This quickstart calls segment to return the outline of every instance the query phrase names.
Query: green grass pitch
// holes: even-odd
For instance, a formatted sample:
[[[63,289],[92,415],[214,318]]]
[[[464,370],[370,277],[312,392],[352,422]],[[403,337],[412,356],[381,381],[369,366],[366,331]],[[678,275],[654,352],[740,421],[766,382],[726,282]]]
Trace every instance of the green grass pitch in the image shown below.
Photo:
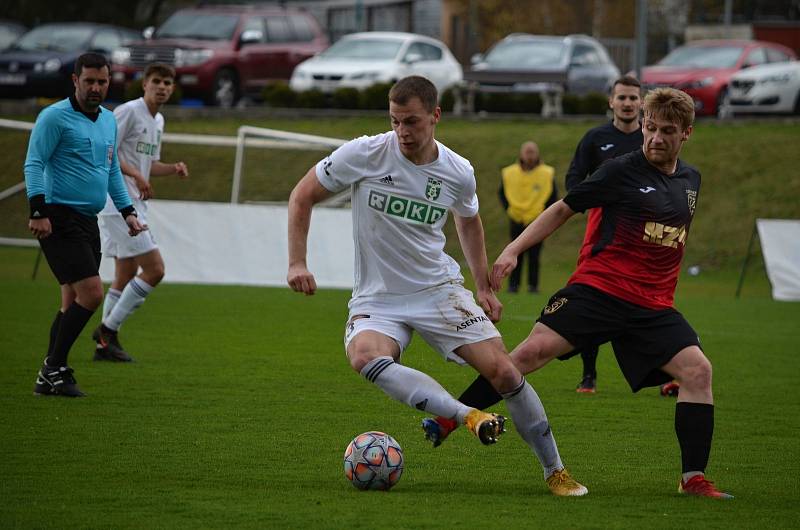
[[[418,425],[424,414],[394,402],[348,368],[341,344],[348,292],[325,290],[310,298],[279,288],[162,285],[123,328],[121,338],[138,362],[128,365],[92,363],[91,321],[69,359],[88,398],[76,400],[33,397],[33,381],[46,346],[46,332],[57,305],[57,287],[46,269],[30,280],[35,250],[0,248],[0,319],[3,323],[0,383],[0,528],[398,528],[722,528],[796,528],[800,422],[798,351],[800,304],[772,302],[763,273],[750,273],[742,299],[734,299],[735,271],[681,278],[677,305],[697,329],[715,369],[716,429],[708,476],[737,497],[730,502],[685,497],[676,494],[680,463],[673,427],[674,401],[649,388],[632,396],[606,346],[600,352],[598,394],[591,396],[573,392],[580,375],[580,361],[554,362],[529,378],[545,403],[565,464],[591,491],[584,499],[555,498],[547,491],[537,462],[512,427],[496,446],[484,447],[462,429],[434,451],[423,439]],[[403,447],[407,466],[399,484],[389,493],[356,491],[343,477],[341,456],[354,435],[373,429],[389,432]],[[509,347],[522,340],[549,293],[564,283],[564,272],[545,270],[542,295],[503,295],[505,318],[499,326]],[[433,375],[456,395],[474,378],[471,369],[446,364],[416,337],[403,360]]]

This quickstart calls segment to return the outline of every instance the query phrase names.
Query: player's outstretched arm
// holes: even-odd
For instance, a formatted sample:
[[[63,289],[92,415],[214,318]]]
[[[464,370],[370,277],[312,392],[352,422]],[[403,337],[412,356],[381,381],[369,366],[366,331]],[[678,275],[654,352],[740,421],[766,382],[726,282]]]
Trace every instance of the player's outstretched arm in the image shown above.
[[[514,269],[517,265],[517,256],[544,240],[576,213],[563,200],[559,200],[549,207],[539,216],[513,241],[507,245],[493,265],[491,275],[491,284],[493,289],[499,290],[502,282]]]
[[[307,250],[307,240],[313,206],[332,194],[320,184],[313,166],[294,188],[290,196],[288,207],[288,250],[289,260],[287,278],[287,283],[294,291],[301,292],[307,295],[313,295],[317,287],[313,274],[308,270],[306,262]]]
[[[189,172],[188,167],[185,163],[181,161],[173,163],[164,163],[160,161],[153,161],[151,164],[150,176],[165,176],[176,175],[183,179],[189,177]]]
[[[484,231],[479,214],[472,217],[463,217],[454,213],[453,216],[460,243],[475,283],[477,292],[476,296],[478,304],[483,308],[490,320],[496,322],[500,320],[503,306],[492,290],[489,279],[488,264],[485,247]]]

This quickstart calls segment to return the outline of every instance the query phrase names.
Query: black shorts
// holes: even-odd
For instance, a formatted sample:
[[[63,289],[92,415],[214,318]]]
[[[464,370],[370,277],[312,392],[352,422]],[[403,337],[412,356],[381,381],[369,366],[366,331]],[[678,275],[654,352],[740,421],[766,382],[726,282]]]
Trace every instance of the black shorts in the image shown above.
[[[60,284],[70,284],[94,276],[98,276],[101,257],[99,231],[96,217],[83,215],[68,206],[53,204],[48,204],[48,215],[52,228],[52,232],[48,237],[39,239],[39,243],[51,269]]]
[[[538,319],[575,346],[575,350],[560,357],[562,361],[577,354],[586,347],[611,342],[618,364],[634,393],[644,387],[660,385],[671,380],[671,376],[661,370],[678,352],[689,346],[701,346],[697,334],[680,313],[674,309],[654,310],[630,303],[583,284],[570,284],[552,296]]]

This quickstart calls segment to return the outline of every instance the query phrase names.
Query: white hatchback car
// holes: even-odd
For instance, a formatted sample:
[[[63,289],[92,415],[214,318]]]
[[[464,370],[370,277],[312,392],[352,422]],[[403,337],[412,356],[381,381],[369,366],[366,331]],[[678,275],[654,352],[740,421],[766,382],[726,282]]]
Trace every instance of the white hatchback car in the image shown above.
[[[410,75],[421,75],[431,80],[440,93],[463,80],[462,68],[445,44],[435,39],[417,34],[397,32],[363,32],[346,35],[325,51],[301,63],[294,69],[289,85],[295,91],[318,89],[327,93],[342,87],[362,89],[376,83],[391,82]]]
[[[747,68],[737,73],[732,77],[729,87],[729,110],[733,113],[800,113],[800,61],[771,63]]]

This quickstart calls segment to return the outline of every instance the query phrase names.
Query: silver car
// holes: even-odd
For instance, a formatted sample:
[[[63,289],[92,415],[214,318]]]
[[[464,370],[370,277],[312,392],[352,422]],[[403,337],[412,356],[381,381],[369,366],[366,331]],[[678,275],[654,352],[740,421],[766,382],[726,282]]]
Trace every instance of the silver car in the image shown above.
[[[731,80],[729,87],[729,110],[733,113],[773,113],[800,114],[800,61],[790,61],[765,64],[744,69],[734,75]]]
[[[585,35],[547,36],[516,33],[508,36],[495,44],[484,54],[478,54],[472,58],[473,67],[464,76],[466,80],[477,84],[477,89],[482,92],[541,92],[555,84],[563,88],[565,92],[581,95],[593,92],[607,93],[614,81],[620,77],[620,72],[601,43],[593,38]]]
[[[362,89],[377,83],[392,82],[409,75],[420,75],[429,79],[440,92],[462,81],[462,68],[445,44],[435,39],[421,35],[399,32],[362,32],[345,36],[319,55],[305,61],[295,68],[290,81],[290,87],[296,91],[318,89],[324,92],[331,92],[342,87]]]

